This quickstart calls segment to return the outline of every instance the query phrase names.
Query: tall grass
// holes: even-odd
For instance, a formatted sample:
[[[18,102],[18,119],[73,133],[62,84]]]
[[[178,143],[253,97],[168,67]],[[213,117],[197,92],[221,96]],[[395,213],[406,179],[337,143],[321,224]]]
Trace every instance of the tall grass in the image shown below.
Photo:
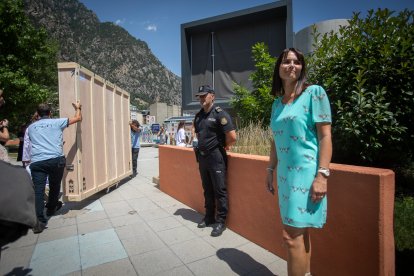
[[[270,147],[272,139],[272,135],[271,131],[269,127],[263,127],[262,122],[250,122],[249,124],[237,130],[237,141],[235,145],[231,148],[231,152],[247,154],[258,155],[269,156],[270,152]]]

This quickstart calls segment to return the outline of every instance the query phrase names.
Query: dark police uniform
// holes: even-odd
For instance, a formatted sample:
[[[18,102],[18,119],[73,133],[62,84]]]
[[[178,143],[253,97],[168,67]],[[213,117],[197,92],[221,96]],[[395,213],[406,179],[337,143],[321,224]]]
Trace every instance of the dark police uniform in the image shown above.
[[[199,169],[202,180],[203,190],[204,188],[205,207],[206,211],[205,220],[209,222],[215,222],[215,217],[216,201],[217,199],[217,212],[216,221],[220,223],[225,223],[226,218],[228,211],[228,202],[226,184],[226,178],[227,158],[226,153],[224,148],[225,144],[225,133],[235,129],[228,113],[223,110],[219,107],[213,106],[207,114],[202,108],[195,116],[194,125],[198,140],[198,146],[195,150],[199,164]]]

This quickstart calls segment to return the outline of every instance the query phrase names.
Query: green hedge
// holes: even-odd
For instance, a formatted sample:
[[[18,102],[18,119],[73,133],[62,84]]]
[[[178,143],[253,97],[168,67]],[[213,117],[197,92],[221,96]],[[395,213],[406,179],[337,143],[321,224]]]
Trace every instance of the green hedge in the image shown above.
[[[396,197],[395,203],[394,226],[394,232],[395,244],[398,251],[409,250],[414,250],[414,197],[409,196],[405,197]]]

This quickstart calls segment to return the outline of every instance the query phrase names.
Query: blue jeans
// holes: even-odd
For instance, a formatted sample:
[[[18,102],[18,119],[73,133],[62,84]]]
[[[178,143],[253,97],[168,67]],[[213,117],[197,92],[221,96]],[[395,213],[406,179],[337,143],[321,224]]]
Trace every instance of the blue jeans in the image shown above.
[[[39,221],[45,223],[48,221],[44,215],[44,196],[46,181],[47,177],[49,177],[49,191],[48,208],[52,209],[56,207],[58,202],[60,190],[60,186],[66,162],[66,158],[63,156],[59,157],[40,161],[30,164],[31,173],[35,191],[35,202],[36,214]]]

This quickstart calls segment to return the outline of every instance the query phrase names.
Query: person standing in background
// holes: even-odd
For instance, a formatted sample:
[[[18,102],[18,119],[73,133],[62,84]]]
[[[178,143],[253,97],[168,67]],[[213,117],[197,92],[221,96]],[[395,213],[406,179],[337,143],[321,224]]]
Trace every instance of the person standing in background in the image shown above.
[[[176,145],[181,147],[185,147],[186,145],[186,137],[184,127],[185,123],[184,121],[180,121],[178,125],[177,132],[176,131],[175,137]]]
[[[2,160],[6,162],[10,162],[10,161],[7,150],[4,146],[6,142],[10,139],[10,137],[8,129],[9,123],[7,119],[4,119],[0,121],[0,160]],[[6,103],[3,97],[3,91],[4,90],[0,89],[0,106],[2,106]]]
[[[19,143],[17,159],[17,161],[22,161],[23,150],[24,146],[24,138],[27,127],[27,124],[23,124],[25,125],[21,125],[20,129],[18,133]],[[24,168],[24,165],[23,166]]]
[[[165,130],[164,126],[161,126],[159,131],[157,135],[159,139],[159,144],[162,145],[166,143],[165,140]]]
[[[191,134],[190,139],[188,143],[188,146],[195,148],[197,147],[198,142],[197,137],[195,132],[194,119],[192,122],[191,130]]]
[[[131,132],[131,136],[132,156],[132,165],[133,173],[132,177],[135,177],[137,174],[137,161],[139,154],[140,146],[140,142],[141,130],[139,122],[136,120],[132,120],[130,123]]]

